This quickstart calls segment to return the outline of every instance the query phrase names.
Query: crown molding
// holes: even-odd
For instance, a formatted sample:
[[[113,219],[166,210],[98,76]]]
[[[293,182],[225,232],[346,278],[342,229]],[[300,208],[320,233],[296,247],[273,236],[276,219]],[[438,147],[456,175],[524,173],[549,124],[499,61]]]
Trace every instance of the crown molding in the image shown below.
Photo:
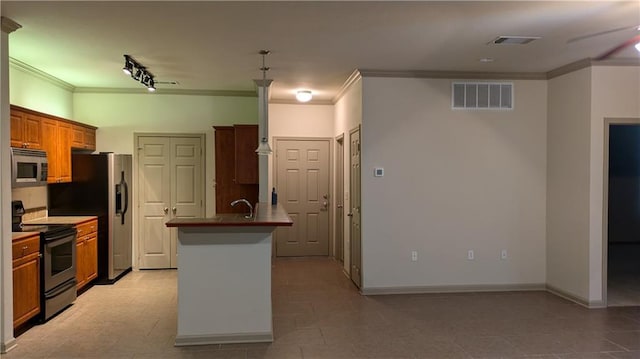
[[[5,17],[0,17],[0,25],[1,31],[8,34],[13,32],[21,28],[22,26],[16,22],[9,18]]]
[[[34,67],[14,58],[9,57],[9,62],[10,66],[16,69],[43,80],[49,83],[68,91],[73,92],[75,91],[76,87],[58,78],[40,70]]]
[[[334,104],[337,103],[344,95],[349,88],[356,82],[362,78],[361,72],[359,69],[355,69],[348,78],[347,78],[338,92],[333,98],[331,101],[333,105]]]
[[[546,73],[526,72],[482,72],[460,71],[433,71],[411,70],[406,71],[386,70],[360,69],[359,71],[362,77],[383,77],[406,78],[420,78],[443,79],[469,79],[498,80],[503,80],[507,79],[514,80],[545,80],[547,77]]]
[[[586,58],[562,66],[547,72],[547,79],[551,79],[573,72],[586,68],[591,67],[593,63],[592,59]]]
[[[171,95],[188,95],[207,96],[230,97],[250,97],[257,98],[257,93],[253,91],[243,91],[221,90],[200,90],[178,89],[165,89],[157,88],[155,92],[150,92],[145,88],[106,88],[84,87],[75,88],[74,93],[115,94],[143,94],[156,95],[160,94]]]
[[[636,66],[640,66],[640,58],[635,59],[631,59],[629,58],[627,59],[611,59],[598,61],[594,60],[591,62],[592,66],[632,66],[630,67]]]

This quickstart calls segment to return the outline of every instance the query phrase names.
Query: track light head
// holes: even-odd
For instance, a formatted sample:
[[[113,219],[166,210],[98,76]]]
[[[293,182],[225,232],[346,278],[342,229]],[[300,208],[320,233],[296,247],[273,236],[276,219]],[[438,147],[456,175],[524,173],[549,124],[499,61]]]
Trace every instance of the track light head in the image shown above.
[[[125,64],[122,70],[123,70],[124,73],[128,75],[131,75],[133,71],[133,63],[131,59],[128,55],[124,55],[125,59]]]

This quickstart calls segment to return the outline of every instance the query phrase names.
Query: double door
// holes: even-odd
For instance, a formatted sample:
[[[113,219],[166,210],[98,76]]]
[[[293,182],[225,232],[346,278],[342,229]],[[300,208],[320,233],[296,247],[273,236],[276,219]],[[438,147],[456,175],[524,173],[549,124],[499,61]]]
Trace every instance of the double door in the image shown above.
[[[204,216],[204,202],[202,152],[204,140],[202,136],[137,136],[138,158],[138,189],[139,219],[138,232],[139,268],[144,269],[177,268],[177,228],[166,228],[165,223],[172,218],[195,218]]]

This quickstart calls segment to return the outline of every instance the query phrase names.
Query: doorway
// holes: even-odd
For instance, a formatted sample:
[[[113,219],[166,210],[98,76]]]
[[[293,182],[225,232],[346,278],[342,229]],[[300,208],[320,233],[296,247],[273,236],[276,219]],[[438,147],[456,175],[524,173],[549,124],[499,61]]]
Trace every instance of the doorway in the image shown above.
[[[604,190],[605,194],[604,243],[605,268],[606,272],[605,295],[607,306],[635,306],[640,305],[640,119],[613,119],[605,121],[605,173]]]
[[[362,284],[362,259],[361,236],[361,155],[360,132],[360,126],[350,131],[350,179],[351,207],[348,215],[350,218],[350,262],[351,266],[350,271],[350,276],[355,285],[360,289]]]
[[[297,139],[282,139],[275,139],[275,173],[274,186],[278,193],[278,199],[294,222],[292,227],[280,227],[276,229],[275,250],[276,256],[328,256],[330,252],[329,244],[330,222],[329,189],[330,191],[330,139],[315,139],[311,138]]]
[[[202,150],[204,146],[204,135],[154,134],[136,134],[137,160],[137,186],[139,213],[138,217],[137,256],[139,269],[152,269],[177,268],[177,228],[166,228],[165,223],[172,218],[191,218],[204,216],[204,170]]]

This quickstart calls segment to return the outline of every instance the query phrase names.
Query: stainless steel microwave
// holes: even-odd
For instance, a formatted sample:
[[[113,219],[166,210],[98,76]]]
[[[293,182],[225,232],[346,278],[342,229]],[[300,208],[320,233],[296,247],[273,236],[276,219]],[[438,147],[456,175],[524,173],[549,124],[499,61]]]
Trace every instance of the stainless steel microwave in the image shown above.
[[[48,164],[46,152],[41,150],[26,149],[20,148],[11,148],[12,178],[12,188],[21,187],[42,186],[47,184],[48,168]]]

